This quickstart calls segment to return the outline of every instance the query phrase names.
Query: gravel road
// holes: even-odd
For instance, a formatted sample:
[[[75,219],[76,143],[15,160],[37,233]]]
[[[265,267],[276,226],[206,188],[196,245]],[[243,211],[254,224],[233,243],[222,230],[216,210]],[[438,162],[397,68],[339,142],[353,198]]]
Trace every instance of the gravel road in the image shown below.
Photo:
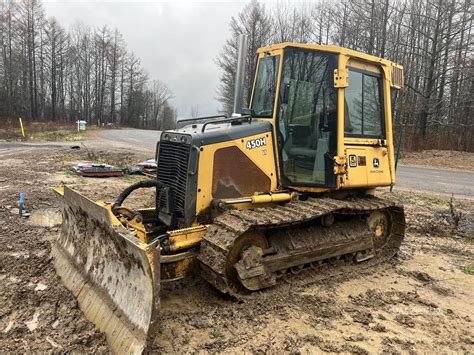
[[[412,166],[398,166],[397,173],[396,189],[410,190],[424,192],[432,192],[440,194],[454,194],[455,197],[460,197],[474,199],[474,172],[442,169],[438,169]]]

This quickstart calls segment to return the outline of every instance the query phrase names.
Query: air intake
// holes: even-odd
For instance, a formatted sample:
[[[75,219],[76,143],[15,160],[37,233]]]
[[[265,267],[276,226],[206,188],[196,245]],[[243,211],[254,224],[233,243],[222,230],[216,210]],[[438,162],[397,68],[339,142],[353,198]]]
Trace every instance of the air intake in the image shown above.
[[[166,187],[171,188],[174,194],[175,210],[177,217],[183,217],[185,212],[185,201],[189,158],[191,146],[187,143],[162,140],[160,143],[158,164],[157,171],[157,179]],[[156,202],[159,208],[163,208],[164,201],[160,200]]]
[[[404,84],[403,67],[400,65],[393,64],[392,69],[391,82],[391,86],[396,89],[400,89],[403,88]]]

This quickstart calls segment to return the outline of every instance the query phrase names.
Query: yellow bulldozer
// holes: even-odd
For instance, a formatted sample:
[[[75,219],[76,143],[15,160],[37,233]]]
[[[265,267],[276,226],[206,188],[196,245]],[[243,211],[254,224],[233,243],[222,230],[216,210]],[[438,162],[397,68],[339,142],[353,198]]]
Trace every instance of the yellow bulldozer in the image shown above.
[[[159,322],[160,284],[181,280],[192,273],[197,273],[222,293],[237,295],[274,286],[283,278],[310,270],[319,274],[342,265],[373,264],[386,260],[396,254],[404,237],[405,221],[403,205],[374,196],[375,188],[395,184],[394,149],[392,133],[392,92],[403,87],[403,68],[391,61],[340,47],[308,44],[282,43],[260,48],[249,109],[242,109],[242,82],[244,77],[245,39],[241,39],[236,80],[234,113],[231,117],[217,116],[186,120],[186,127],[161,133],[156,153],[158,167],[156,179],[138,182],[123,191],[114,203],[94,202],[65,186],[57,189],[63,200],[63,221],[61,233],[53,247],[55,267],[65,286],[73,292],[87,318],[105,333],[112,350],[119,353],[141,353],[153,342]],[[127,208],[123,201],[137,188],[149,188],[156,196],[155,206],[138,210]]]

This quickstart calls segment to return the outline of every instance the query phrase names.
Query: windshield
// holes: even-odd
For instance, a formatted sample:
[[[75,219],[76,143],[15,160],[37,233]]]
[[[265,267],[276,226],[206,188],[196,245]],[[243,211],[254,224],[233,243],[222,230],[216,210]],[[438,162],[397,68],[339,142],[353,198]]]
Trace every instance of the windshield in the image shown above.
[[[273,111],[277,81],[280,56],[265,56],[259,60],[257,77],[255,87],[252,103],[252,107],[257,117],[271,118],[273,115]]]

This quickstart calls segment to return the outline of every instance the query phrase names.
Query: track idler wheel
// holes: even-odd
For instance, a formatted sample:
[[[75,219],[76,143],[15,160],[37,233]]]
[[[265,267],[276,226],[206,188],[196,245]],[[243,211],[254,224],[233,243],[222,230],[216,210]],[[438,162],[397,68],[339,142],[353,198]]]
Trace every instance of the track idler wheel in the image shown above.
[[[371,213],[368,218],[368,222],[369,228],[372,233],[373,243],[376,250],[384,247],[388,240],[390,236],[391,230],[391,216],[388,211],[380,210],[376,210]]]
[[[241,292],[247,290],[254,291],[271,286],[276,284],[276,275],[273,273],[266,273],[262,264],[262,259],[264,251],[268,248],[268,242],[262,232],[255,230],[250,230],[236,239],[228,254],[225,272],[228,285],[234,292]],[[255,270],[259,269],[258,275],[246,271],[250,270]]]

